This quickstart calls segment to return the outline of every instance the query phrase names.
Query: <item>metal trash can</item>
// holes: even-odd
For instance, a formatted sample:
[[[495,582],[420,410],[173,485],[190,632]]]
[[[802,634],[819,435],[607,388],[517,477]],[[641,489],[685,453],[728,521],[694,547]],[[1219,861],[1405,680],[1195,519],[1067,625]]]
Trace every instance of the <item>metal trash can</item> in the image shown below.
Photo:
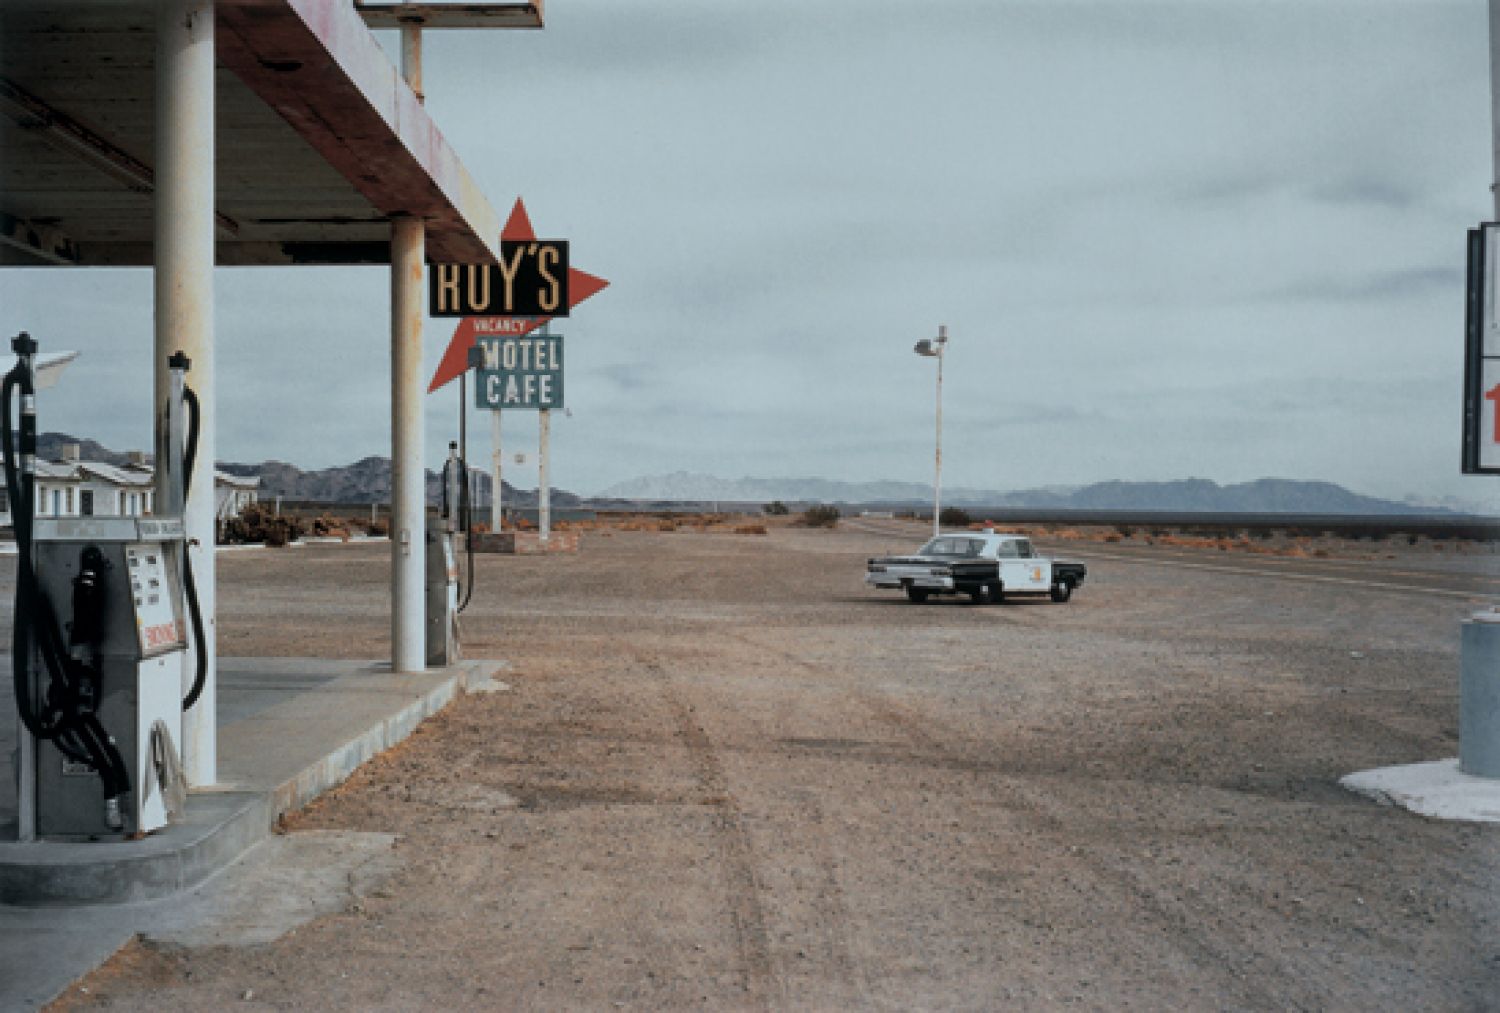
[[[1463,774],[1500,779],[1500,611],[1478,612],[1462,625],[1459,724],[1460,747],[1459,768]]]

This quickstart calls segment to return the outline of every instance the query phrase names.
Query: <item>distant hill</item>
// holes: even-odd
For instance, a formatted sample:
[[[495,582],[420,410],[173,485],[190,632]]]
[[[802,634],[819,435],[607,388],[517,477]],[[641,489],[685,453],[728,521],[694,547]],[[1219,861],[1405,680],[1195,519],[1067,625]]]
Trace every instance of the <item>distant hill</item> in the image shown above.
[[[1148,482],[1108,481],[1080,487],[1057,486],[1007,492],[957,487],[943,489],[943,504],[971,508],[1037,507],[1054,509],[1201,512],[1403,515],[1455,512],[1442,505],[1394,501],[1359,495],[1330,482],[1267,478],[1223,486],[1206,479]],[[552,504],[561,509],[591,504],[627,506],[644,502],[763,503],[772,501],[923,506],[932,502],[929,484],[891,481],[849,482],[814,478],[725,480],[711,475],[677,472],[619,483],[586,500],[570,492],[553,488]],[[389,458],[370,456],[348,465],[308,471],[278,460],[256,463],[219,462],[218,468],[231,474],[260,477],[260,496],[337,503],[389,502],[392,472]],[[123,465],[130,455],[111,450],[94,441],[51,432],[38,436],[39,456],[59,460],[64,444],[77,443],[83,459]],[[503,499],[511,507],[535,507],[536,490],[519,490],[505,482]],[[430,468],[426,473],[427,501],[437,503],[441,494],[440,476]],[[490,477],[477,469],[478,503],[488,503]]]
[[[341,503],[389,502],[391,486],[391,463],[388,457],[370,456],[348,465],[308,471],[282,461],[267,461],[256,464],[220,462],[220,469],[231,474],[260,477],[260,494],[263,499],[280,496],[286,499]],[[503,481],[503,500],[508,507],[535,506],[537,499],[536,490],[519,490]],[[488,504],[491,485],[490,476],[484,471],[470,467],[475,474],[476,502]],[[439,503],[441,498],[441,477],[437,471],[426,469],[426,496],[429,503]],[[580,501],[578,496],[565,490],[554,488],[551,493],[551,505],[560,508],[575,507]]]
[[[63,433],[48,432],[37,435],[37,449],[38,457],[44,460],[55,461],[63,458],[63,446],[70,444],[78,444],[81,459],[91,461],[116,465],[123,465],[129,462],[129,453],[113,451],[93,440],[74,437]],[[152,456],[148,450],[146,459],[150,460]]]
[[[704,474],[677,472],[672,474],[639,478],[614,485],[598,494],[601,499],[668,501],[679,500],[706,501],[718,500],[742,502],[780,500],[836,502],[918,501],[931,498],[932,486],[915,483],[889,482],[853,483],[811,478],[793,479],[769,479],[747,478],[727,480]]]
[[[390,500],[391,469],[390,458],[371,456],[349,465],[306,471],[288,463],[272,460],[259,463],[219,462],[217,468],[231,475],[260,477],[260,495],[264,499],[280,496],[287,499],[342,503],[384,503]],[[79,444],[81,459],[119,465],[128,462],[129,454],[111,450],[96,441],[60,433],[49,432],[38,435],[38,455],[45,460],[61,460],[65,444]],[[536,490],[521,491],[503,482],[504,499],[507,505],[518,507],[536,506]],[[429,503],[440,502],[441,481],[438,473],[428,468],[426,472],[426,492]],[[553,488],[551,496],[552,505],[562,509],[579,504],[579,497],[565,490]],[[491,484],[489,474],[476,469],[476,488],[479,501],[487,503]]]
[[[1333,483],[1269,478],[1222,486],[1205,478],[1160,482],[1108,481],[1080,487],[1054,487],[1008,492],[963,488],[943,489],[944,504],[967,507],[1030,507],[1089,510],[1153,510],[1181,512],[1379,514],[1444,513],[1445,509],[1359,495]],[[679,472],[619,483],[601,492],[600,497],[646,501],[751,502],[780,501],[923,505],[931,502],[932,488],[927,484],[892,482],[843,482],[819,479],[720,479],[713,476]]]

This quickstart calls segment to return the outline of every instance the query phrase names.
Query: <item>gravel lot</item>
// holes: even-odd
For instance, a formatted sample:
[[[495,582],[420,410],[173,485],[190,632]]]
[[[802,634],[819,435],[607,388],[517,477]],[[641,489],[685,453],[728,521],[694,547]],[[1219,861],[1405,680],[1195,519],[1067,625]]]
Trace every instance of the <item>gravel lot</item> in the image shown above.
[[[772,528],[770,534],[590,532],[576,557],[482,557],[479,588],[463,622],[468,655],[511,659],[510,692],[462,699],[293,822],[290,831],[330,828],[396,833],[400,870],[378,890],[274,943],[243,948],[134,945],[62,1001],[69,1008],[662,1008],[1170,1008],[1500,1009],[1500,826],[1436,823],[1346,794],[1336,780],[1352,770],[1456,755],[1458,625],[1475,603],[1458,598],[1235,574],[1146,561],[1098,560],[1070,605],[1028,600],[978,608],[953,599],[920,606],[860,586],[864,556],[920,542],[845,529]],[[385,548],[328,546],[221,556],[221,649],[225,654],[381,657],[387,652]],[[1476,560],[1413,554],[1423,568],[1476,565]]]

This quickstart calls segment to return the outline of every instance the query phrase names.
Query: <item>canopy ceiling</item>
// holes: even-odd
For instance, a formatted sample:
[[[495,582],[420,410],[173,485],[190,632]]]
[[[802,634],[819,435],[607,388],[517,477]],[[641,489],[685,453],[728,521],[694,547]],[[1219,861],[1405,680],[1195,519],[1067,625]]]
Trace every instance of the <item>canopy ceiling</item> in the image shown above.
[[[348,0],[218,0],[216,11],[217,93],[216,168],[217,260],[220,264],[389,263],[390,215],[411,214],[426,218],[428,257],[445,262],[492,262],[499,242],[500,219]],[[150,0],[5,0],[0,6],[0,265],[151,265],[153,206],[155,4]]]

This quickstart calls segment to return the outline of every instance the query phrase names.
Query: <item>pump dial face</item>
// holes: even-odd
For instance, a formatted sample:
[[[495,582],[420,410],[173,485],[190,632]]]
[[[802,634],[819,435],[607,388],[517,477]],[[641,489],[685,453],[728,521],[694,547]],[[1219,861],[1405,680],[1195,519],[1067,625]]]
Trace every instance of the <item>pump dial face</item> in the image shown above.
[[[170,576],[166,546],[162,543],[143,542],[126,544],[125,551],[142,657],[150,657],[185,646],[184,631],[178,617],[176,583]]]

